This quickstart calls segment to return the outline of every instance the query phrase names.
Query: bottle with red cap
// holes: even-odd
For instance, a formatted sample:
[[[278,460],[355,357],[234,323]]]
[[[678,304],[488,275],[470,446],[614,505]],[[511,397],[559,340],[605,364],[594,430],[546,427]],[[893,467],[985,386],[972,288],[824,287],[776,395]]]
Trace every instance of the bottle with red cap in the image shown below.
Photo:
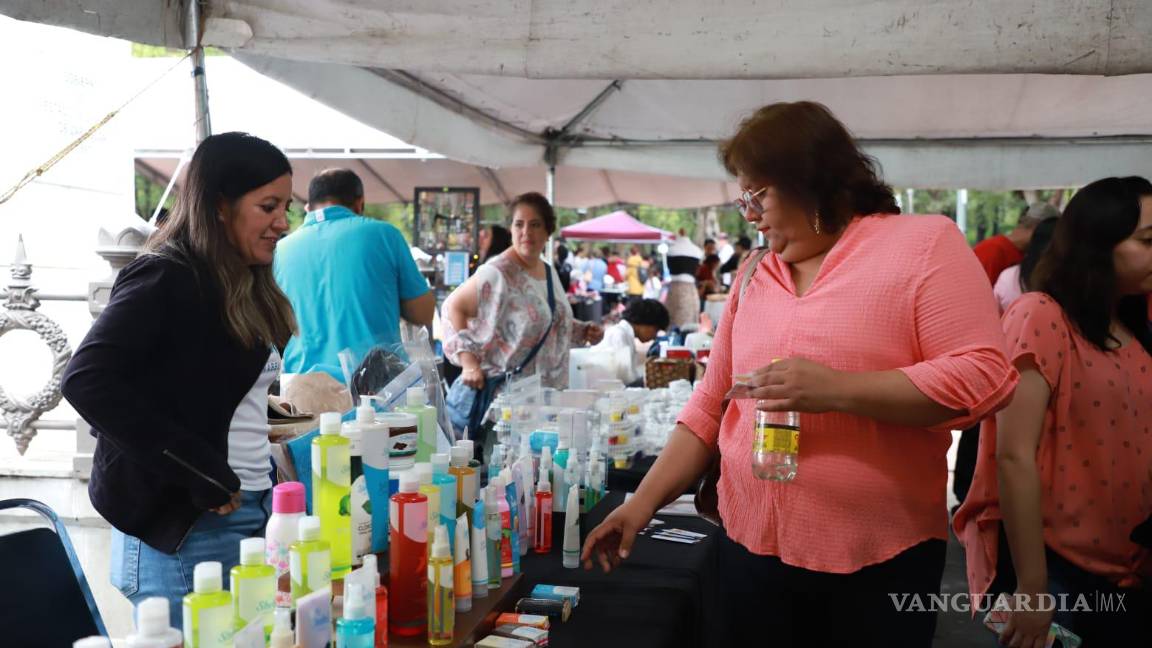
[[[283,577],[288,574],[290,562],[289,553],[290,546],[298,540],[298,523],[305,513],[305,488],[301,482],[285,482],[275,486],[273,490],[272,514],[268,521],[266,529],[266,562],[276,569],[278,582],[276,598],[276,606],[281,607],[294,607],[290,589],[290,580]]]

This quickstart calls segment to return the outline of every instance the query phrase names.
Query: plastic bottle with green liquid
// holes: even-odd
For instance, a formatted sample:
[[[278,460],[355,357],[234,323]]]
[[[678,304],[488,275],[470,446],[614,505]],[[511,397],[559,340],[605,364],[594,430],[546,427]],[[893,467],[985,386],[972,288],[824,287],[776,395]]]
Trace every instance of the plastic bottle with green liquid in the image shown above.
[[[417,462],[413,469],[419,484],[419,492],[427,497],[428,501],[427,534],[427,547],[431,547],[434,540],[435,528],[440,524],[441,498],[441,488],[434,481],[434,471],[431,463],[421,463]]]
[[[351,570],[352,556],[351,473],[350,441],[341,435],[341,414],[334,412],[321,413],[320,434],[313,440],[311,449],[313,512],[320,520],[322,538],[328,543],[331,551],[331,576],[333,580],[340,580]]]
[[[299,520],[298,539],[290,548],[290,571],[292,600],[294,605],[301,597],[330,585],[331,576],[330,548],[328,543],[321,538],[321,527],[319,519],[314,516],[306,516]]]
[[[437,453],[437,437],[438,425],[436,408],[428,404],[424,386],[407,388],[406,397],[406,405],[396,408],[397,411],[417,416],[417,443],[416,462],[430,462],[432,454]]]
[[[230,585],[234,606],[233,622],[235,631],[241,631],[251,623],[258,620],[263,626],[266,643],[270,638],[273,627],[277,581],[277,569],[265,562],[265,542],[263,538],[256,537],[240,540],[240,564],[232,568],[230,575]]]
[[[222,589],[222,567],[221,562],[199,562],[194,568],[194,590],[183,598],[183,624],[185,648],[227,648],[232,646],[233,628],[232,594]]]

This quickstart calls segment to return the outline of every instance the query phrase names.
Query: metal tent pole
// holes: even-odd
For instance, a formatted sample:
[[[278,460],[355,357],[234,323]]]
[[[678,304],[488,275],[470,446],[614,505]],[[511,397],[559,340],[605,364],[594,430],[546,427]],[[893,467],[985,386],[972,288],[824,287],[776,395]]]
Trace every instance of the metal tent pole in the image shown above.
[[[195,141],[197,145],[211,135],[211,130],[207,84],[205,74],[205,58],[203,48],[200,43],[202,34],[201,5],[202,0],[187,0],[184,30],[185,42],[185,47],[191,50],[192,73],[194,94],[195,114]]]

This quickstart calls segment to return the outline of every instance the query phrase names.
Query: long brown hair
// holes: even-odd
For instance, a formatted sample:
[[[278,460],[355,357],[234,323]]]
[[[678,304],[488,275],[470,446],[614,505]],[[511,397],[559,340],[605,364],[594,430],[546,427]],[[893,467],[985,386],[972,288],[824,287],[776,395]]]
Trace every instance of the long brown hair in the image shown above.
[[[815,212],[820,229],[828,234],[839,231],[856,215],[883,213],[900,214],[890,186],[880,180],[876,161],[861,151],[844,125],[822,104],[806,101],[790,103],[776,103],[762,107],[742,122],[733,136],[720,144],[719,155],[727,171],[734,176],[742,173],[754,182],[775,187],[783,199]]]
[[[245,133],[232,132],[210,136],[198,146],[187,169],[186,179],[180,189],[170,216],[146,245],[146,253],[168,257],[191,266],[201,280],[211,280],[223,297],[223,319],[232,336],[247,349],[268,344],[283,348],[295,331],[296,323],[291,304],[274,279],[271,265],[248,265],[229,241],[225,224],[219,217],[218,205],[222,199],[233,203],[249,192],[292,172],[291,165],[283,153],[269,142]]]

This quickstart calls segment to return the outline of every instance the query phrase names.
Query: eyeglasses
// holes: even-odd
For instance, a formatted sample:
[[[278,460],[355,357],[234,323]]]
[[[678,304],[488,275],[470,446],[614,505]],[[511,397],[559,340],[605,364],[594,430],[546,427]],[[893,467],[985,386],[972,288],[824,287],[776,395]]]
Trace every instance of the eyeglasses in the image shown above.
[[[761,203],[757,198],[767,190],[769,186],[765,186],[757,191],[746,190],[733,202],[739,210],[741,215],[746,214],[749,210],[754,214],[758,216],[764,213],[764,209]]]

